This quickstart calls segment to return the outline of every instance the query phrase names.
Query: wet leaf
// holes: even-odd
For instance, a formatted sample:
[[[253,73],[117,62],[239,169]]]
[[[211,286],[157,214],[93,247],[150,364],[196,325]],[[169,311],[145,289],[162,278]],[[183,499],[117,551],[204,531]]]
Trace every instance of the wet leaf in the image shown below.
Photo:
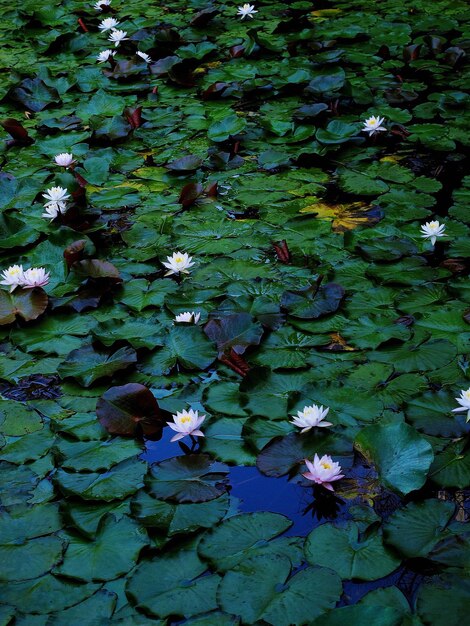
[[[140,427],[145,435],[157,433],[163,425],[163,415],[155,398],[148,388],[143,385],[135,383],[130,383],[122,386],[112,387],[103,394],[98,401],[96,410],[99,421],[108,432],[119,435],[134,435]]]

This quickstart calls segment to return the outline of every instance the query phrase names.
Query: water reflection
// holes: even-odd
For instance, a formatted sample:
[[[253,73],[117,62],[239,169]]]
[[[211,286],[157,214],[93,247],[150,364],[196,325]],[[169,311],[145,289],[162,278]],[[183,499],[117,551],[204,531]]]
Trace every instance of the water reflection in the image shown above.
[[[278,478],[268,477],[260,473],[256,467],[244,466],[232,466],[229,475],[231,496],[238,499],[238,507],[241,512],[269,511],[282,514],[292,519],[293,525],[286,531],[285,536],[305,536],[314,528],[326,520],[349,519],[347,502],[319,486],[304,486],[298,483],[303,479],[283,477]],[[157,441],[146,440],[146,450],[140,457],[151,464],[177,456],[197,452],[199,443],[187,442],[171,443],[172,430],[164,428],[161,439]]]

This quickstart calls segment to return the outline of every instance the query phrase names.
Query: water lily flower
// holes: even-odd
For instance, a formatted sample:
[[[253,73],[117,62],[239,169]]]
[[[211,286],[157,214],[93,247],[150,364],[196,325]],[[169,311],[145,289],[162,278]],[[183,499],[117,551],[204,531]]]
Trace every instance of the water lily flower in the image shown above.
[[[107,50],[101,51],[96,58],[99,63],[102,63],[107,61],[111,58],[109,57],[114,57],[116,53],[117,52],[112,50],[108,49]]]
[[[14,265],[5,270],[1,273],[2,281],[0,281],[0,284],[5,285],[10,287],[10,293],[17,287],[23,284],[24,277],[24,273],[22,265]]]
[[[310,406],[305,406],[302,411],[298,411],[296,416],[291,416],[294,418],[290,423],[302,429],[300,433],[304,433],[315,427],[325,427],[332,426],[333,424],[324,420],[329,411],[328,407],[324,408],[323,406],[312,405]]]
[[[190,311],[179,314],[175,316],[175,322],[179,322],[192,323],[197,324],[200,318],[201,313],[189,312]]]
[[[467,412],[466,422],[470,422],[470,388],[466,390],[461,390],[461,394],[460,397],[455,398],[456,400],[461,406],[451,411],[455,413],[463,412]]]
[[[303,459],[309,471],[302,474],[305,478],[323,486],[330,491],[334,491],[333,487],[331,483],[345,477],[341,472],[341,467],[339,463],[333,461],[331,457],[327,455],[325,455],[320,458],[315,453],[313,463],[307,459]]]
[[[421,227],[421,237],[431,240],[431,244],[434,245],[437,238],[447,236],[444,232],[445,228],[445,224],[440,224],[439,221],[433,221],[427,222]]]
[[[183,438],[188,435],[198,437],[204,437],[204,434],[198,429],[203,422],[206,416],[204,415],[198,417],[198,411],[194,411],[190,409],[187,411],[177,412],[176,415],[172,415],[174,422],[167,422],[171,429],[172,429],[178,433],[172,437],[171,442],[174,442]]]
[[[116,29],[111,31],[111,33],[108,38],[111,42],[114,42],[116,48],[117,47],[118,47],[121,42],[129,39],[127,36],[127,32],[122,30],[116,30]]]
[[[150,56],[146,53],[139,51],[137,51],[136,54],[140,57],[147,63],[152,63],[152,60]]]
[[[48,284],[50,275],[44,268],[33,268],[35,267],[29,269],[24,272],[22,286],[27,289],[37,287],[42,287]]]
[[[72,154],[70,153],[59,153],[61,154],[57,154],[54,158],[55,163],[60,166],[67,168],[71,166],[75,161]]]
[[[100,31],[105,32],[108,30],[116,29],[114,28],[119,25],[119,21],[114,18],[111,17],[103,19],[98,27]]]
[[[68,190],[59,186],[58,187],[54,187],[47,189],[46,193],[41,195],[47,200],[46,206],[52,203],[58,203],[62,202],[63,203],[70,198],[70,194],[68,194]]]
[[[102,6],[110,6],[111,4],[111,0],[98,0],[95,4],[94,6],[95,10],[102,11]]]
[[[387,131],[386,127],[381,126],[385,119],[383,118],[372,116],[363,122],[364,128],[363,126],[362,132],[368,132],[370,136],[376,132]]]
[[[186,253],[182,253],[178,251],[172,254],[174,255],[166,257],[168,262],[163,262],[163,264],[169,271],[165,273],[165,276],[181,273],[189,273],[188,270],[193,265],[192,258]]]
[[[52,220],[56,218],[60,214],[66,213],[67,208],[65,202],[52,202],[44,205],[45,212],[41,216]]]
[[[237,15],[241,16],[241,19],[244,19],[246,17],[250,17],[252,20],[254,16],[253,14],[259,12],[255,10],[255,6],[247,3],[242,6],[237,8],[239,9],[238,10]]]

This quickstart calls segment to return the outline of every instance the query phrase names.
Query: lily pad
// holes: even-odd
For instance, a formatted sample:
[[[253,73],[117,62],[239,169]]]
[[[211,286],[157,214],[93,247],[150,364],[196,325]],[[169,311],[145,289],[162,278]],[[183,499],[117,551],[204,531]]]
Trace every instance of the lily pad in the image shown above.
[[[83,581],[104,581],[113,579],[128,572],[136,563],[139,553],[149,541],[145,531],[140,526],[130,519],[124,516],[118,521],[110,514],[103,522],[95,539],[91,541],[75,535],[67,535],[68,546],[65,553],[63,563],[55,569],[55,573],[71,577]]]
[[[222,609],[229,613],[239,614],[244,624],[253,624],[261,620],[274,626],[283,626],[300,625],[312,620],[335,605],[340,596],[342,589],[338,576],[329,569],[308,567],[289,578],[291,571],[291,564],[287,558],[273,555],[264,555],[250,558],[236,566],[225,575],[221,582],[218,593]]]
[[[222,463],[212,462],[208,455],[191,455],[176,457],[152,466],[150,473],[149,484],[150,491],[155,497],[177,502],[205,502],[218,497],[225,492],[226,488],[225,484],[228,467]]]
[[[359,526],[352,521],[339,528],[329,524],[323,524],[315,529],[308,535],[305,546],[305,553],[309,563],[325,567],[329,567],[337,572],[343,580],[355,579],[366,580],[373,580],[386,576],[397,568],[401,561],[387,548],[383,544],[381,536],[376,532],[370,532],[361,537]]]
[[[142,562],[129,579],[126,588],[126,592],[136,607],[155,617],[166,617],[170,615],[177,615],[183,617],[188,617],[213,610],[217,608],[216,591],[220,580],[219,576],[212,574],[201,576],[206,570],[206,565],[199,559],[194,551],[187,551],[181,550],[175,553],[163,555],[152,560]]]
[[[100,422],[109,433],[123,435],[133,435],[139,427],[145,435],[153,434],[159,431],[163,424],[163,415],[155,398],[148,388],[143,385],[135,383],[128,383],[127,385],[112,387],[105,392],[97,402],[96,412]]]
[[[213,567],[220,571],[227,571],[249,556],[252,550],[266,545],[269,540],[278,536],[287,530],[291,525],[291,521],[283,515],[267,512],[258,512],[233,516],[224,521],[204,536],[198,547],[198,551],[201,557],[210,562]]]
[[[398,423],[384,425],[370,426],[360,431],[355,440],[355,447],[369,460],[375,464],[381,479],[386,486],[403,495],[422,487],[425,481],[434,456],[431,445],[410,426],[404,423]]]

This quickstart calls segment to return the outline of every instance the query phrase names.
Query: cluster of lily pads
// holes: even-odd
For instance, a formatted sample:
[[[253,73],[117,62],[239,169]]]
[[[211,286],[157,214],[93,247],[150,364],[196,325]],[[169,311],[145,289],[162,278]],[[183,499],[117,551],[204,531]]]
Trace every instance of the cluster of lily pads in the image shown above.
[[[202,0],[155,2],[140,0],[65,1],[46,4],[24,0],[6,7],[2,56],[12,67],[0,89],[0,124],[10,137],[1,148],[0,234],[0,449],[0,622],[9,626],[140,625],[240,626],[246,624],[337,626],[380,622],[380,626],[462,626],[468,607],[470,433],[470,244],[468,153],[470,26],[466,1],[418,0],[411,7],[402,0],[325,0],[320,3],[258,0],[255,5]],[[32,269],[44,270],[43,283],[26,288],[24,276]]]

